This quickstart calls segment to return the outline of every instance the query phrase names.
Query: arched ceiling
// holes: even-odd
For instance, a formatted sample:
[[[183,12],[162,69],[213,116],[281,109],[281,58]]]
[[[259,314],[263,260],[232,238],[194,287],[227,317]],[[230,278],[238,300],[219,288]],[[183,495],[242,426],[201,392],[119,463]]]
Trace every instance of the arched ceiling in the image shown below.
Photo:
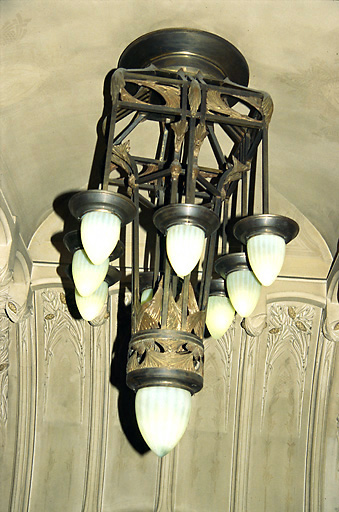
[[[252,88],[269,91],[274,101],[275,109],[270,129],[270,184],[308,218],[320,232],[334,254],[337,250],[339,207],[339,175],[337,162],[339,123],[339,76],[338,37],[339,3],[335,1],[278,1],[182,0],[176,3],[166,0],[77,0],[69,2],[61,0],[1,1],[1,82],[0,87],[1,131],[1,186],[13,212],[17,216],[24,239],[28,243],[35,230],[51,211],[57,197],[85,186],[88,181],[96,143],[96,125],[102,113],[103,99],[103,81],[109,70],[115,67],[122,51],[131,41],[143,34],[160,28],[184,26],[213,32],[232,42],[245,56],[250,68],[250,84]]]

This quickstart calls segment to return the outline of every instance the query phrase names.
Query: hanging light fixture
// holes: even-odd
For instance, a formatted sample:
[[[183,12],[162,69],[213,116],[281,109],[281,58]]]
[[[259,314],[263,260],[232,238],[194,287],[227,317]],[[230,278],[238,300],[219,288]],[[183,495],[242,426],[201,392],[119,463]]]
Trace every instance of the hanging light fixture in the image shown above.
[[[297,236],[299,229],[298,224],[292,219],[279,215],[262,214],[260,215],[255,215],[244,218],[237,222],[234,227],[234,234],[247,248],[248,259],[252,269],[258,280],[265,286],[269,286],[274,282],[280,271],[284,261],[286,244]]]
[[[235,310],[230,300],[226,295],[225,290],[225,283],[223,279],[216,279],[211,281],[210,290],[206,314],[206,325],[212,337],[218,339],[224,335],[230,326],[235,316]]]
[[[129,343],[126,383],[136,394],[136,415],[140,430],[152,450],[161,457],[173,448],[185,431],[191,410],[191,397],[202,388],[204,359],[203,336],[207,311],[207,325],[212,336],[219,337],[227,330],[236,312],[242,316],[250,315],[259,299],[261,284],[267,285],[278,273],[282,259],[283,246],[297,234],[295,221],[268,213],[268,156],[267,131],[274,105],[268,94],[248,88],[249,70],[243,55],[229,42],[213,34],[191,29],[167,29],[146,34],[130,44],[121,55],[117,68],[111,75],[111,96],[106,102],[106,151],[105,164],[99,189],[80,192],[70,200],[70,211],[81,223],[81,248],[94,268],[104,264],[118,240],[121,227],[132,221],[132,293],[131,338]],[[133,146],[133,135],[146,124],[157,129],[154,142],[156,153],[150,153],[148,141],[150,130],[142,145],[143,153],[139,155]],[[258,147],[262,145],[262,177],[260,194],[263,198],[262,213],[254,215],[253,208],[256,191],[256,166]],[[243,217],[235,226],[235,235],[247,249],[247,253],[229,253],[226,225],[235,217]],[[209,164],[201,165],[201,149],[210,146]],[[226,281],[227,299],[222,279],[212,280],[214,265],[216,270]],[[146,244],[139,244],[140,231],[146,228]],[[145,209],[152,214],[153,224],[146,224]],[[83,278],[74,278],[81,296]],[[237,205],[237,192],[241,190],[241,209]],[[280,262],[268,271],[269,261]],[[100,283],[96,281],[98,296]]]

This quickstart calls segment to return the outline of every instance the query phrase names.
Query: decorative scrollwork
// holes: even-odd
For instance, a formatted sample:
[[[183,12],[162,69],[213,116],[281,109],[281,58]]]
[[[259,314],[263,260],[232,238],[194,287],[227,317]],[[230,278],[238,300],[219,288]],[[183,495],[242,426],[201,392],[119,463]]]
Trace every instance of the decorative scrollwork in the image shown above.
[[[129,348],[127,368],[127,373],[137,370],[149,368],[158,368],[177,369],[197,373],[203,377],[203,364],[204,360],[203,347],[192,341],[183,340],[180,335],[176,338],[170,338],[162,334],[160,329],[154,336],[143,339],[137,338],[135,341],[131,340]]]
[[[175,86],[169,86],[160,84],[147,80],[128,80],[128,83],[133,83],[142,87],[148,88],[153,90],[162,96],[165,101],[166,106],[172,108],[180,108],[180,88]],[[123,101],[142,104],[149,104],[145,102],[140,100],[139,100],[134,96],[129,93],[125,88],[121,88],[121,98]]]

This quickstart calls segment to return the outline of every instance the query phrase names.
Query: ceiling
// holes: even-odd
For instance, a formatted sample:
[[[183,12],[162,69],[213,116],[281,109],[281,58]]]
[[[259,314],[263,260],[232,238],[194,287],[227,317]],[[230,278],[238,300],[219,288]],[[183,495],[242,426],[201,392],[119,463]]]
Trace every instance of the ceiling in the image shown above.
[[[339,32],[339,1],[278,1],[183,0],[175,3],[171,0],[76,0],[72,2],[60,0],[33,0],[28,1],[2,0],[0,41],[1,57],[0,107],[1,111],[1,187],[13,213],[17,217],[24,240],[28,243],[37,228],[52,210],[57,198],[66,193],[86,186],[91,170],[97,137],[96,126],[102,112],[104,79],[108,72],[116,66],[119,56],[128,44],[142,34],[162,28],[183,26],[213,32],[232,42],[246,57],[250,70],[250,87],[271,93],[275,106],[270,131],[270,184],[314,224],[326,241],[333,255],[337,251],[339,208],[339,172],[337,163],[339,124]]]

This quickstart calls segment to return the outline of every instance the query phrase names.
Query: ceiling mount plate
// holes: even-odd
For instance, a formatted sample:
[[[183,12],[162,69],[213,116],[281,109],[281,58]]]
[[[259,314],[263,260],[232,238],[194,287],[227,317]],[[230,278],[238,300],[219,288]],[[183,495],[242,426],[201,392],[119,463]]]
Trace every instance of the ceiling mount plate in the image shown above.
[[[143,35],[134,41],[123,51],[117,66],[128,69],[136,69],[145,68],[153,64],[157,69],[175,72],[182,68],[187,73],[195,74],[200,70],[206,79],[222,80],[226,77],[233,82],[244,86],[248,86],[249,76],[249,70],[248,65],[244,57],[236,47],[226,40],[214,34],[198,30],[183,28],[173,28],[160,30]]]

